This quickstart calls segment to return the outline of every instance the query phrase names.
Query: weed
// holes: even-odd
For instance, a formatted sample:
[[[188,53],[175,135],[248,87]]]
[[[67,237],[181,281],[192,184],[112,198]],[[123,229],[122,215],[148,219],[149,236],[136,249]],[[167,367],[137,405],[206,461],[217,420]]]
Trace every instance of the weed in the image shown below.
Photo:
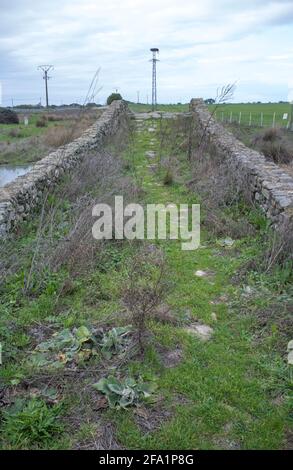
[[[55,438],[65,430],[60,422],[60,415],[62,408],[61,404],[50,407],[42,400],[32,399],[24,403],[20,401],[15,404],[11,409],[3,413],[4,421],[2,429],[2,439],[6,446],[10,446],[14,449],[36,448],[43,447],[47,448],[51,447],[51,440]]]
[[[131,378],[126,378],[122,381],[120,381],[111,375],[111,377],[99,379],[101,380],[92,386],[105,395],[106,395],[108,402],[110,408],[120,409],[121,408],[126,408],[130,406],[137,406],[151,397],[156,389],[156,383],[145,383],[140,379],[137,381]]]
[[[73,328],[72,331],[68,328],[54,334],[51,339],[41,343],[36,347],[31,357],[31,365],[38,367],[50,367],[55,369],[63,367],[67,364],[74,362],[76,364],[83,363],[93,357],[98,356],[100,352],[106,359],[111,359],[113,355],[119,354],[127,349],[129,342],[129,335],[131,331],[131,327],[121,327],[113,328],[105,333],[102,328],[88,328],[83,325],[78,328]]]
[[[166,185],[171,185],[173,182],[173,174],[171,169],[169,168],[168,168],[163,179],[163,184]]]
[[[122,294],[124,303],[128,309],[131,315],[131,322],[136,329],[138,342],[141,354],[144,353],[145,346],[144,342],[148,319],[157,305],[162,302],[162,300],[167,293],[168,284],[166,277],[166,265],[163,254],[159,249],[151,253],[146,249],[139,251],[134,258],[129,269],[127,281],[124,285]]]

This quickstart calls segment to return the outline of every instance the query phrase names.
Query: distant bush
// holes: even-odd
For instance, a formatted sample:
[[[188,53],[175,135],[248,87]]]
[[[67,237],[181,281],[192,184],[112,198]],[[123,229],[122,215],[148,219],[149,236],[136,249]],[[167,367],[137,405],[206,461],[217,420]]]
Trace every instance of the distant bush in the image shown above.
[[[281,163],[286,164],[290,163],[293,159],[293,149],[288,147],[289,146],[285,143],[272,141],[267,141],[262,144],[260,148],[263,154],[268,158],[272,160],[276,163]]]
[[[278,132],[278,130],[274,128],[269,128],[271,129],[267,129],[264,133],[262,139],[267,142],[270,141],[270,142],[274,141],[278,139],[281,139],[281,137]]]
[[[36,125],[36,127],[43,128],[41,127],[46,127],[47,125],[47,120],[45,116],[41,116],[38,120],[37,118]]]
[[[13,111],[9,109],[4,108],[0,108],[0,124],[19,124],[19,119],[16,113]]]
[[[87,109],[88,108],[91,108],[100,107],[101,105],[94,102],[90,102],[86,104]]]
[[[122,96],[118,93],[112,93],[107,99],[107,105],[110,105],[113,101],[118,100],[122,100]]]
[[[274,128],[270,128],[259,134],[253,139],[252,144],[265,155],[265,157],[273,161],[278,164],[286,164],[290,163],[293,159],[293,147],[291,143],[284,133],[279,129]]]
[[[8,133],[9,136],[15,138],[19,138],[23,137],[23,135],[19,128],[12,128],[14,129],[10,129]]]
[[[64,120],[64,117],[63,116],[54,114],[55,115],[48,115],[47,118],[48,121],[51,122],[59,121]]]

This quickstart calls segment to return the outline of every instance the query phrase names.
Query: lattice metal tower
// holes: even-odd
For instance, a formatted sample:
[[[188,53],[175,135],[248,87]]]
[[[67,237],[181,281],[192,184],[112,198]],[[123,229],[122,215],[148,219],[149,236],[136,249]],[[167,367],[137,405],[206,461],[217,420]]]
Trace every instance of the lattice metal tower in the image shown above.
[[[159,49],[157,48],[151,48],[150,50],[153,54],[153,58],[151,59],[152,63],[152,109],[153,111],[156,107],[157,103],[157,94],[156,75],[156,62],[158,61],[157,56],[158,51],[159,53]]]

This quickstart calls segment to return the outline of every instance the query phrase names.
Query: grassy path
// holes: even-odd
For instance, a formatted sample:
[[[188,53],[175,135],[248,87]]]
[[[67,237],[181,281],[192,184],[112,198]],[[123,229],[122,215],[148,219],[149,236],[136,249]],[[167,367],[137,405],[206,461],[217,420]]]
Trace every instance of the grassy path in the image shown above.
[[[166,449],[259,448],[282,448],[287,408],[283,401],[279,402],[275,398],[283,394],[284,366],[281,357],[270,352],[268,345],[260,346],[255,341],[254,319],[252,315],[237,315],[237,309],[229,308],[229,295],[241,297],[241,289],[232,286],[229,279],[241,261],[241,256],[220,249],[213,240],[206,245],[202,239],[203,248],[193,251],[182,251],[180,241],[165,241],[160,243],[167,256],[174,283],[173,289],[167,300],[175,314],[213,327],[213,337],[206,343],[183,330],[185,329],[156,323],[151,326],[161,344],[171,349],[182,351],[182,360],[176,367],[163,368],[154,349],[150,349],[143,364],[133,364],[134,371],[143,369],[146,376],[159,375],[158,382],[165,401],[165,406],[172,417],[160,423],[159,429],[149,434],[139,431],[133,420],[132,413],[119,413],[113,417],[118,428],[118,437],[126,447]],[[169,203],[198,202],[181,184],[163,185],[161,172],[154,173],[150,167],[154,163],[146,157],[146,152],[157,149],[154,134],[147,129],[156,125],[146,121],[139,124],[139,130],[134,143],[135,164],[138,178],[142,180],[145,193],[144,200],[149,203]],[[194,275],[197,270],[212,271],[214,276],[201,278]],[[182,164],[182,175],[189,170]]]

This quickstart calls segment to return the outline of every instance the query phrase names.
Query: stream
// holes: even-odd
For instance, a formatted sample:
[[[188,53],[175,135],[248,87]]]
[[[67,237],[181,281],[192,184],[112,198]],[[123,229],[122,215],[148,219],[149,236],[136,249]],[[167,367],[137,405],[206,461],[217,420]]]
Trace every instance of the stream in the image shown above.
[[[22,165],[14,165],[8,164],[0,165],[0,187],[2,187],[7,184],[14,180],[19,176],[26,174],[31,169],[33,165],[30,163]]]

